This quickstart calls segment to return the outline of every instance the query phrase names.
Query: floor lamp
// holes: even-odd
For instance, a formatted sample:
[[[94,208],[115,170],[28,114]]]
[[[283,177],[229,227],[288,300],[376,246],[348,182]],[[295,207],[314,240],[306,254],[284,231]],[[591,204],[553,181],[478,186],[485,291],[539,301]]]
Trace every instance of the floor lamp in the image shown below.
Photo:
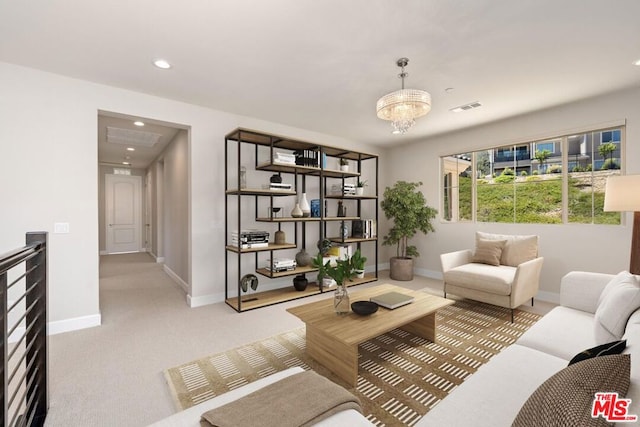
[[[629,271],[633,274],[640,274],[640,175],[619,175],[607,177],[605,192],[604,211],[630,212],[634,212],[634,217],[631,246],[630,266]]]

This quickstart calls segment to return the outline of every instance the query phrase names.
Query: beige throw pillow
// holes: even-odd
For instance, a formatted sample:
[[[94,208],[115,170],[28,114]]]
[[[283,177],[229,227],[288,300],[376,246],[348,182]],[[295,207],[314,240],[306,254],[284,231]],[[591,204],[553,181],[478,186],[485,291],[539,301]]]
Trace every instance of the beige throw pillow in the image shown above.
[[[502,251],[500,264],[515,267],[524,262],[532,260],[538,257],[538,236],[534,235],[508,235],[487,233],[478,231],[476,234],[476,242],[481,239],[484,240],[506,240],[506,243]]]
[[[493,265],[496,266],[500,265],[500,259],[506,240],[488,240],[478,239],[476,243],[476,249],[471,262]]]

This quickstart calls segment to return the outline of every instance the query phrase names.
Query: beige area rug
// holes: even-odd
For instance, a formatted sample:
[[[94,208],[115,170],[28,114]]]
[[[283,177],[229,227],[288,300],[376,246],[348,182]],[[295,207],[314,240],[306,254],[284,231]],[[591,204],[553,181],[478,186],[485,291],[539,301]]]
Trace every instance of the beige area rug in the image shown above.
[[[375,425],[412,425],[435,405],[494,355],[511,344],[539,319],[539,315],[517,310],[514,323],[510,323],[510,310],[467,300],[462,300],[439,311],[437,315],[437,343],[433,343],[405,331],[397,329],[362,344],[359,349],[359,371],[357,387],[349,387],[327,370],[305,354],[305,329],[301,328],[222,353],[210,356],[164,371],[178,409],[185,409],[233,389],[279,371],[295,366],[313,370],[346,387],[361,399],[364,415]]]

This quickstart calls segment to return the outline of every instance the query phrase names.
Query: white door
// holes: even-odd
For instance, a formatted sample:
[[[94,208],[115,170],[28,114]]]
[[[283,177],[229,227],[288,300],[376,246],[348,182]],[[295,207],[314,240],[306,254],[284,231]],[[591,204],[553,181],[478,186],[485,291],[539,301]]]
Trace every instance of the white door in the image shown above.
[[[141,236],[141,177],[137,176],[117,175],[111,175],[107,174],[105,178],[106,210],[106,253],[138,252],[141,248],[140,242]]]

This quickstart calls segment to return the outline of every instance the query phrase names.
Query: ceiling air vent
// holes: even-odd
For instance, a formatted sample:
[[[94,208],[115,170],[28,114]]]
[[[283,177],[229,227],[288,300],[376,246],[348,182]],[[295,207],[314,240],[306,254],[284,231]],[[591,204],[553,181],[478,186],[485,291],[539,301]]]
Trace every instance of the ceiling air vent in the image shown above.
[[[154,133],[134,130],[125,129],[113,127],[107,127],[107,142],[109,143],[132,146],[152,148],[163,135]]]
[[[450,111],[458,113],[459,112],[465,111],[483,106],[480,102],[476,101],[450,109]]]

